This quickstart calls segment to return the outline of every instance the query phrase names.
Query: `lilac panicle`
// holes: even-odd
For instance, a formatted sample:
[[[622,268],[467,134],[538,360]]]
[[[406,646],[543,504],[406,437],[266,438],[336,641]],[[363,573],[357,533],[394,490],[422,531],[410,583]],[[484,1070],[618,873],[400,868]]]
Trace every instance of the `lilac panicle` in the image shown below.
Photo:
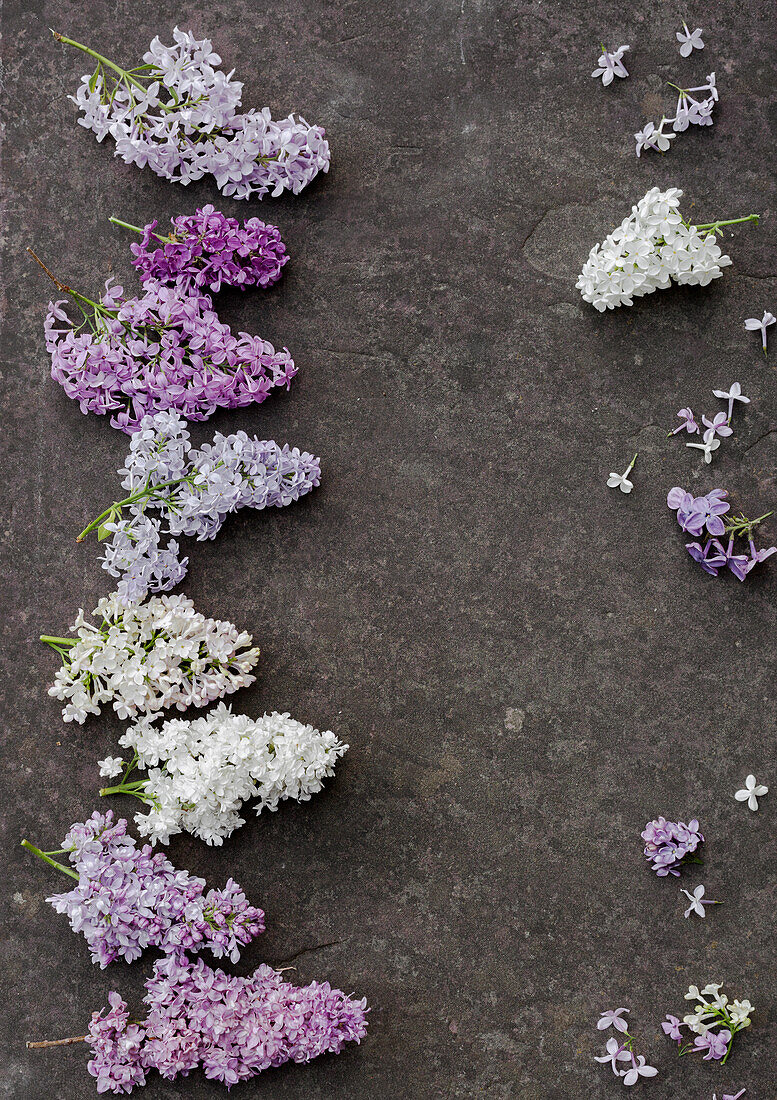
[[[171,954],[157,961],[146,985],[147,1018],[139,1025],[128,1024],[127,1004],[112,993],[108,1015],[93,1014],[88,1040],[93,1053],[87,1069],[97,1078],[99,1091],[129,1092],[135,1083],[144,1083],[147,1070],[155,1069],[164,1077],[171,1080],[200,1066],[207,1078],[231,1085],[289,1061],[304,1063],[324,1053],[339,1053],[348,1041],[360,1042],[366,1033],[367,1002],[349,997],[325,982],[298,988],[282,980],[281,975],[264,964],[245,979],[207,966],[202,960],[192,962],[184,955]]]
[[[84,299],[77,299],[84,315],[81,324],[75,325],[64,310],[65,301],[51,302],[44,326],[46,348],[52,359],[51,375],[80,406],[82,412],[111,416],[111,424],[130,434],[137,431],[143,416],[171,409],[194,421],[206,420],[218,408],[235,408],[263,402],[275,387],[288,388],[297,370],[287,348],[277,352],[271,343],[242,331],[236,335],[220,321],[210,297],[198,289],[188,294],[148,277],[141,295],[127,298],[122,287],[108,281],[99,301],[84,308]]]
[[[128,834],[125,818],[114,822],[112,810],[104,814],[95,811],[87,821],[72,825],[62,845],[79,878],[73,890],[47,898],[57,912],[67,914],[73,931],[85,935],[94,962],[103,968],[119,956],[132,963],[148,946],[168,951],[209,949],[216,957],[228,956],[234,963],[239,959],[240,949],[265,929],[263,911],[250,905],[239,886],[230,878],[223,889],[206,891],[205,880],[176,869],[164,855],[154,852],[150,844],[139,848]]]
[[[679,876],[681,866],[697,849],[704,839],[700,831],[698,819],[692,819],[689,823],[668,821],[662,816],[648,823],[641,835],[645,843],[644,853],[658,877],[664,877],[668,875]]]
[[[256,218],[250,218],[241,225],[237,219],[228,217],[209,204],[197,210],[195,215],[172,218],[172,231],[168,236],[157,232],[157,221],[152,221],[143,228],[141,243],[131,243],[132,261],[144,283],[150,280],[177,287],[184,294],[195,294],[202,291],[217,293],[223,286],[246,288],[254,286],[266,288],[277,282],[289,257],[278,229]]]
[[[756,549],[752,537],[752,531],[770,512],[751,522],[742,515],[723,518],[730,510],[726,490],[715,489],[703,496],[696,497],[680,487],[672,487],[667,496],[667,506],[676,512],[677,521],[683,531],[697,538],[705,534],[710,536],[703,544],[695,540],[685,544],[688,552],[704,571],[715,577],[725,566],[741,581],[745,580],[754,566],[777,553],[777,547]],[[735,537],[747,538],[749,545],[749,554],[735,553]],[[717,430],[721,431],[723,412],[716,417]],[[727,547],[719,540],[725,533],[730,536]],[[711,426],[707,434],[714,432]]]

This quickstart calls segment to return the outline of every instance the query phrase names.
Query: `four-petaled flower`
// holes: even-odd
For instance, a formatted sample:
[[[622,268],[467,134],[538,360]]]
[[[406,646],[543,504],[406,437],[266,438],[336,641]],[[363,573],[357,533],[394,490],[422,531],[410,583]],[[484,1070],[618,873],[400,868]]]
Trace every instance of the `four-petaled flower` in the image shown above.
[[[760,321],[756,318],[747,318],[744,323],[746,329],[754,331],[760,330],[762,337],[762,346],[764,354],[767,354],[767,336],[766,331],[767,327],[775,323],[777,319],[771,312],[765,311]]]
[[[700,449],[703,453],[704,462],[708,464],[712,462],[712,453],[720,447],[720,441],[715,435],[715,429],[709,428],[704,434],[702,443],[686,443],[686,447]]]
[[[723,1094],[722,1100],[739,1100],[739,1098],[743,1096],[747,1089],[743,1088],[740,1091],[733,1095],[729,1094]],[[717,1094],[713,1094],[713,1100],[717,1100]]]
[[[653,1077],[657,1075],[658,1071],[656,1068],[646,1064],[646,1059],[640,1055],[636,1056],[632,1055],[632,1067],[623,1075],[622,1079],[624,1085],[629,1086],[635,1084],[640,1077]]]
[[[696,913],[703,918],[706,916],[704,906],[709,905],[720,904],[719,902],[711,900],[704,899],[705,889],[704,885],[698,885],[692,893],[681,887],[681,892],[685,894],[686,898],[690,901],[690,905],[684,913],[684,917],[688,918],[692,912]]]
[[[753,774],[749,774],[746,778],[744,788],[737,791],[734,796],[736,800],[742,802],[746,801],[748,806],[751,811],[756,811],[758,808],[758,798],[765,796],[768,792],[768,786],[762,784],[758,784]]]
[[[607,1054],[600,1056],[595,1056],[594,1060],[603,1064],[610,1063],[614,1073],[619,1074],[617,1066],[617,1061],[621,1060],[630,1061],[632,1056],[629,1051],[616,1038],[612,1037],[607,1040],[606,1047]]]
[[[729,401],[728,410],[728,418],[730,422],[735,401],[739,401],[744,404],[750,403],[750,399],[742,394],[741,386],[739,382],[734,382],[728,391],[720,390],[713,390],[713,394],[718,398]]]
[[[660,1024],[665,1034],[670,1038],[676,1041],[681,1042],[683,1038],[680,1028],[681,1021],[674,1015],[668,1014],[666,1020]]]
[[[635,133],[637,158],[641,156],[641,152],[646,149],[654,149],[662,153],[667,151],[670,147],[670,143],[676,136],[674,132],[663,133],[663,127],[667,120],[663,118],[658,128],[650,121],[643,130]]]
[[[692,410],[689,408],[682,408],[677,412],[676,416],[682,420],[681,424],[668,434],[673,435],[684,430],[691,434],[696,434],[700,430]]]
[[[604,1030],[612,1026],[617,1030],[623,1033],[627,1033],[627,1022],[622,1017],[624,1013],[629,1013],[630,1010],[626,1008],[618,1008],[614,1010],[607,1010],[601,1014],[600,1018],[597,1024],[598,1030]]]
[[[125,763],[122,758],[118,758],[106,757],[105,759],[98,761],[99,771],[100,776],[110,778],[118,776],[121,772]]]
[[[683,20],[683,27],[685,29],[681,32],[676,32],[676,37],[680,44],[680,54],[684,57],[688,57],[694,49],[700,50],[704,48],[704,43],[702,39],[702,28],[697,28],[691,31]]]
[[[704,414],[702,417],[702,423],[710,430],[704,434],[705,440],[711,431],[713,439],[716,434],[721,437],[726,437],[733,434],[733,430],[728,424],[728,420],[726,414],[721,411],[715,415],[713,419],[709,420]]]
[[[608,52],[602,44],[602,52],[597,62],[597,67],[590,76],[597,78],[601,77],[603,86],[607,86],[612,83],[615,76],[622,78],[628,77],[628,73],[621,59],[624,53],[630,49],[628,45],[620,46],[615,52]]]
[[[716,1032],[709,1030],[696,1036],[693,1049],[695,1053],[706,1049],[703,1060],[720,1060],[725,1057],[732,1037],[731,1031],[726,1029]]]
[[[607,486],[613,488],[618,487],[622,492],[627,494],[631,492],[633,488],[633,483],[629,480],[628,475],[633,468],[638,454],[635,454],[630,464],[622,475],[615,472],[611,472],[607,481]]]

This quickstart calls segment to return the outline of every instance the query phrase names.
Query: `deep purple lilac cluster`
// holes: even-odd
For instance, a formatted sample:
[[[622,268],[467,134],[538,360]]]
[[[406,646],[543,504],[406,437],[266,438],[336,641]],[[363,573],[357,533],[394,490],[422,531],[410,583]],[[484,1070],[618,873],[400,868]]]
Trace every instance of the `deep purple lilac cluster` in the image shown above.
[[[668,875],[679,876],[681,865],[692,857],[704,839],[700,831],[698,819],[693,819],[687,824],[683,822],[670,822],[662,816],[648,823],[641,835],[645,842],[644,855],[651,863],[651,868],[660,878]]]
[[[234,408],[263,402],[275,387],[288,387],[297,370],[287,348],[277,352],[271,343],[242,331],[236,335],[219,318],[208,295],[196,289],[189,294],[148,277],[141,294],[127,298],[122,287],[108,281],[98,303],[75,294],[83,314],[82,323],[75,325],[63,308],[65,300],[50,303],[44,327],[47,350],[52,358],[51,374],[70,397],[78,401],[83,413],[111,414],[111,424],[129,433],[136,431],[144,415],[173,409],[190,420],[205,420],[219,407]]]
[[[182,954],[171,954],[156,962],[152,975],[145,983],[148,1014],[142,1024],[130,1023],[126,1003],[115,993],[110,994],[107,1014],[93,1013],[87,1040],[94,1054],[87,1067],[97,1081],[97,1092],[129,1093],[135,1085],[144,1084],[149,1070],[156,1069],[166,1080],[185,1075],[200,1065],[207,1078],[231,1085],[289,1061],[304,1063],[324,1053],[339,1053],[347,1041],[360,1042],[367,1030],[367,1002],[349,997],[325,982],[298,988],[282,980],[281,975],[264,964],[248,977],[238,977],[209,967],[201,960],[194,962]]]
[[[726,490],[714,489],[703,496],[696,497],[680,487],[674,487],[667,493],[667,506],[676,512],[678,523],[683,531],[695,537],[693,542],[686,543],[686,548],[693,559],[710,575],[717,576],[722,568],[728,567],[739,580],[744,581],[753,568],[777,552],[777,546],[757,550],[751,532],[766,516],[750,522],[744,516],[732,517],[726,522],[722,517],[730,511]],[[748,546],[748,553],[735,553],[735,541],[737,537],[746,538]],[[729,535],[726,546],[720,540],[720,536]],[[700,536],[705,536],[703,542],[697,541]]]
[[[276,283],[289,258],[278,228],[253,217],[241,224],[237,219],[228,217],[209,204],[197,210],[195,214],[172,219],[172,232],[167,235],[158,234],[156,219],[141,229],[141,243],[132,243],[133,263],[145,284],[150,280],[174,286],[184,295],[208,291],[216,294],[223,286],[246,288],[254,286],[266,288]],[[111,219],[118,225],[127,225],[115,219]]]
[[[125,818],[114,822],[112,810],[104,814],[95,811],[87,821],[72,825],[62,844],[79,879],[72,890],[47,898],[57,912],[66,914],[74,932],[84,934],[94,962],[103,968],[119,957],[131,963],[149,946],[168,951],[209,949],[215,957],[228,956],[233,963],[240,958],[240,949],[265,930],[263,910],[251,906],[239,886],[230,878],[223,889],[206,891],[205,880],[176,869],[164,855],[155,852],[149,844],[139,848],[128,834]]]

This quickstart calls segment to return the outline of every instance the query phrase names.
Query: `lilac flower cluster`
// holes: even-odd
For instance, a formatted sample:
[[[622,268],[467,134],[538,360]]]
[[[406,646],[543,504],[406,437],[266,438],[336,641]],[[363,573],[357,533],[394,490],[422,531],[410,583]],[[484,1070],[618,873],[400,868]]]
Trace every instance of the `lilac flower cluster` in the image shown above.
[[[269,108],[240,112],[243,84],[217,68],[222,62],[209,40],[200,40],[176,27],[172,46],[164,46],[156,36],[143,57],[144,64],[129,71],[78,42],[55,33],[56,40],[81,50],[97,63],[93,73],[84,75],[76,95],[70,97],[83,114],[78,123],[93,132],[100,142],[108,135],[115,141],[115,155],[141,168],[148,165],[157,175],[186,185],[211,173],[223,194],[241,199],[271,192],[274,198],[287,189],[297,195],[319,172],[329,171],[330,153],[323,129],[291,114],[280,122],[272,119]]]
[[[668,875],[679,876],[681,866],[687,861],[701,862],[694,855],[704,838],[700,831],[698,819],[693,819],[687,824],[683,822],[670,822],[662,816],[648,823],[641,835],[645,842],[644,855],[651,863],[651,868],[660,878]]]
[[[702,436],[702,443],[686,442],[687,447],[702,450],[705,463],[711,463],[713,452],[720,447],[720,439],[729,437],[734,433],[730,425],[734,408],[736,403],[749,404],[751,400],[743,394],[740,383],[735,381],[728,390],[713,390],[714,396],[728,401],[728,413],[720,411],[710,419],[704,414],[701,419],[706,429]],[[667,434],[671,436],[683,431],[690,435],[699,434],[701,430],[691,407],[679,409],[676,415],[682,423]]]
[[[67,852],[75,873],[49,857],[54,853],[43,853],[25,841],[23,846],[78,881],[70,892],[53,895],[47,899],[57,912],[66,914],[74,932],[84,934],[94,962],[104,968],[119,956],[132,963],[148,946],[168,951],[209,949],[215,957],[227,956],[237,963],[241,948],[265,930],[263,910],[251,906],[239,886],[230,878],[223,889],[206,891],[205,880],[176,869],[162,853],[155,854],[150,844],[139,848],[128,832],[125,818],[114,822],[112,811],[102,814],[96,811],[87,821],[72,825],[60,851]]]
[[[635,133],[636,154],[639,158],[644,150],[667,151],[677,134],[686,131],[692,126],[713,126],[712,113],[720,97],[716,86],[716,74],[713,72],[705,77],[706,84],[685,89],[669,82],[671,87],[677,89],[678,97],[674,118],[663,117],[659,125],[649,122],[642,131]],[[663,127],[672,125],[672,132],[665,132]],[[704,98],[697,98],[701,92]]]
[[[777,552],[777,546],[756,549],[752,535],[754,528],[773,513],[769,512],[754,520],[749,520],[743,515],[729,517],[726,521],[722,518],[730,509],[725,490],[715,489],[703,496],[696,497],[680,487],[672,487],[667,496],[667,506],[677,513],[677,521],[683,531],[694,536],[695,541],[686,543],[686,548],[691,556],[706,573],[716,577],[722,568],[728,567],[740,581],[744,581],[754,567]],[[748,543],[748,553],[735,553],[734,544],[736,538],[745,538]],[[727,546],[720,541],[720,536],[729,535]],[[703,535],[709,536],[703,543],[696,540]]]
[[[130,1023],[126,1003],[115,993],[110,994],[107,1014],[94,1013],[87,1038],[93,1054],[87,1069],[97,1080],[97,1092],[129,1093],[135,1085],[144,1085],[149,1070],[156,1069],[165,1079],[173,1079],[201,1066],[207,1078],[231,1085],[289,1061],[304,1063],[324,1053],[339,1053],[347,1041],[360,1042],[367,1030],[367,1001],[354,999],[324,982],[298,988],[282,980],[280,973],[263,964],[250,977],[237,977],[207,966],[201,959],[193,963],[182,954],[171,954],[156,962],[152,975],[145,983],[148,1014],[142,1024]]]
[[[52,360],[51,375],[86,413],[111,414],[111,424],[129,433],[136,431],[144,415],[173,409],[190,420],[206,420],[218,407],[235,408],[263,402],[275,387],[288,387],[297,370],[287,348],[277,352],[271,343],[242,331],[236,335],[218,317],[210,297],[196,288],[187,293],[147,277],[141,295],[126,297],[122,286],[108,282],[97,303],[58,284],[74,296],[83,314],[81,324],[75,324],[64,310],[65,300],[50,303],[44,326],[46,348]]]
[[[287,506],[320,484],[320,460],[307,452],[250,437],[243,431],[227,436],[217,433],[211,443],[193,449],[184,420],[172,411],[144,417],[130,441],[130,451],[124,467],[119,470],[128,497],[111,505],[79,534],[79,542],[94,530],[107,543],[101,563],[110,576],[118,578],[117,597],[126,604],[144,599],[149,592],[168,591],[185,576],[189,559],[181,557],[176,536],[187,535],[202,540],[215,538],[228,514],[244,507],[259,509]],[[160,545],[165,535],[173,536],[164,548]]]
[[[112,223],[141,232],[141,242],[131,244],[132,261],[144,284],[155,280],[163,284],[175,286],[183,295],[198,294],[207,291],[216,293],[224,286],[247,288],[254,286],[266,288],[276,283],[289,258],[278,228],[255,218],[247,219],[242,225],[237,219],[228,217],[209,204],[197,210],[195,214],[172,219],[172,232],[167,235],[158,234],[156,219],[141,229],[112,217]]]
[[[634,1041],[627,1029],[627,1023],[622,1017],[629,1012],[628,1008],[619,1008],[612,1010],[607,1010],[601,1015],[596,1027],[600,1032],[611,1027],[623,1035],[623,1039],[612,1037],[607,1040],[605,1052],[602,1056],[595,1056],[594,1060],[602,1064],[609,1064],[616,1077],[620,1078],[625,1086],[630,1086],[638,1082],[640,1078],[648,1078],[656,1076],[658,1072],[655,1068],[647,1064],[644,1056],[634,1054],[632,1047]],[[630,1064],[628,1069],[621,1069],[619,1065],[622,1061]]]
[[[685,1014],[682,1020],[670,1013],[660,1026],[667,1036],[678,1043],[680,1056],[690,1053],[702,1053],[704,1060],[715,1060],[725,1063],[731,1050],[736,1033],[750,1026],[753,1007],[748,1000],[730,1000],[726,994],[721,993],[722,983],[709,983],[700,991],[697,986],[691,985],[684,999],[696,1002],[694,1013]],[[692,1041],[682,1031],[683,1026],[693,1037]]]

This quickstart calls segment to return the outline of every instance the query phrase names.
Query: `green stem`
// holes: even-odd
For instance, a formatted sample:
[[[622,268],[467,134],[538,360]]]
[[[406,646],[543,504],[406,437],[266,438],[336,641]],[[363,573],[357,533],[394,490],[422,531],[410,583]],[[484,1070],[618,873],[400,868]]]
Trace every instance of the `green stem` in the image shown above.
[[[119,512],[123,507],[128,506],[154,494],[159,490],[192,480],[192,475],[187,476],[150,486],[133,494],[119,502],[115,502],[88,525],[76,538],[76,542],[82,542],[90,532],[100,526],[111,514],[115,514],[118,508]]]
[[[52,29],[52,33],[56,41],[72,46],[80,50],[114,71],[121,77],[128,80],[141,90],[145,94],[146,90],[145,86],[130,73],[90,48],[76,41],[62,35]]]
[[[56,637],[54,636],[42,635],[38,637],[40,641],[55,647],[63,645],[66,646],[72,646],[77,644],[77,639]]]
[[[715,232],[722,227],[754,221],[758,223],[760,216],[759,214],[752,214],[738,218],[718,221],[711,223],[706,223],[694,226],[698,230],[703,230],[708,229]]]
[[[106,796],[116,794],[129,794],[138,797],[143,797],[138,792],[147,785],[148,780],[143,780],[130,784],[122,783],[114,786],[100,789],[99,796]]]
[[[144,229],[126,222],[113,216],[108,219],[111,224],[122,227],[137,233],[142,234]],[[168,236],[164,236],[152,231],[151,235],[155,237],[158,240],[167,243],[171,243],[171,238]]]
[[[24,839],[21,843],[21,846],[36,855],[44,861],[54,867],[78,881],[79,877],[73,870],[50,858],[50,856]]]

